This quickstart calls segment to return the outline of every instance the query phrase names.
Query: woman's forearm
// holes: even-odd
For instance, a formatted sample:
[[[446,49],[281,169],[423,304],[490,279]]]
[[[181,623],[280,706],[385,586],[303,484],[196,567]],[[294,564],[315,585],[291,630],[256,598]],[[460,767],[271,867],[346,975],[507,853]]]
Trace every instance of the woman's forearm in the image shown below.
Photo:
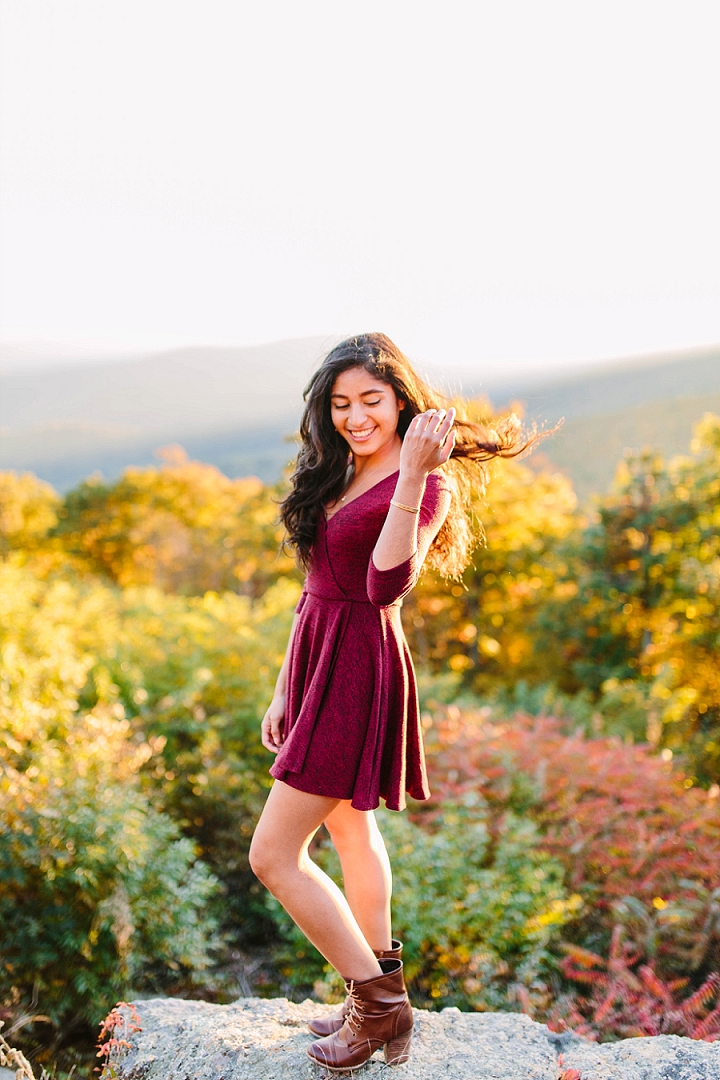
[[[417,549],[418,515],[391,503],[387,517],[373,552],[373,563],[378,570],[392,569],[410,558]],[[392,500],[413,508],[419,507],[423,497],[427,476],[424,471],[401,470]]]
[[[288,645],[276,682],[274,697],[277,698],[285,695],[287,686],[287,673],[291,646],[299,616],[296,612],[292,623],[288,641]]]

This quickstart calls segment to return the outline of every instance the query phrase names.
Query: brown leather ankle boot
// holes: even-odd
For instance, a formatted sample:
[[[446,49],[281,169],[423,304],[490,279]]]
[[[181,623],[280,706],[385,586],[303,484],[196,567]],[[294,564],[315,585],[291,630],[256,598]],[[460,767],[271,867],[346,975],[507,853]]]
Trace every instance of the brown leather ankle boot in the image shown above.
[[[413,1014],[404,985],[402,960],[383,960],[379,963],[384,974],[364,982],[350,982],[346,984],[348,991],[347,1012],[342,1027],[336,1032],[313,1043],[307,1051],[312,1061],[331,1071],[350,1071],[363,1065],[377,1049],[384,1047],[385,1060],[388,1065],[398,1065],[408,1060],[413,1028]]]
[[[312,1033],[321,1037],[325,1037],[339,1030],[344,1022],[347,1011],[347,999],[340,1009],[328,1015],[316,1018],[309,1022],[308,1027]],[[399,940],[392,938],[390,950],[374,950],[375,955],[378,960],[385,959],[401,959],[403,945]]]

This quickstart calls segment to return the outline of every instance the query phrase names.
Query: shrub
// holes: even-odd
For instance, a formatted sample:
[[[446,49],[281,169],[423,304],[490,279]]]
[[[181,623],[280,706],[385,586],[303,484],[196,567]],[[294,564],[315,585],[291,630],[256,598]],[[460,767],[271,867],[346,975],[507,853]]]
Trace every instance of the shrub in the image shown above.
[[[413,650],[426,674],[453,675],[464,692],[509,698],[516,696],[521,682],[531,689],[552,684],[577,701],[604,729],[682,753],[700,783],[720,782],[720,419],[709,413],[696,429],[691,455],[666,462],[650,453],[630,455],[620,466],[613,491],[599,500],[587,518],[576,514],[573,490],[560,476],[534,472],[516,463],[503,463],[491,488],[488,507],[476,506],[486,526],[487,546],[478,549],[461,582],[451,585],[426,572],[405,605],[404,621]]]
[[[707,414],[696,428],[692,457],[678,457],[667,464],[651,454],[631,455],[619,468],[615,489],[598,503],[596,519],[561,552],[566,565],[555,597],[540,614],[536,640],[539,653],[562,653],[561,687],[572,692],[588,688],[597,699],[619,690],[643,709],[648,741],[685,753],[697,775],[707,782],[720,780],[720,538],[720,417]]]
[[[200,969],[207,964],[212,927],[204,912],[215,883],[206,868],[195,860],[195,848],[168,818],[152,808],[139,788],[138,770],[154,753],[153,745],[135,734],[106,679],[90,708],[81,708],[79,698],[95,659],[86,646],[107,648],[114,628],[113,593],[96,586],[83,588],[35,579],[28,567],[0,566],[0,958],[0,993],[3,997],[41,995],[41,1010],[57,1023],[76,1017],[96,1018],[123,988],[177,981],[179,969]]]
[[[720,824],[716,789],[707,792],[697,789],[683,772],[648,747],[624,743],[615,738],[589,739],[581,731],[568,736],[558,719],[517,715],[510,720],[492,724],[488,710],[462,714],[451,706],[438,716],[429,740],[430,774],[437,804],[480,792],[496,812],[507,809],[530,816],[542,834],[541,846],[564,866],[566,889],[583,897],[583,912],[565,929],[574,939],[600,951],[606,949],[622,903],[629,921],[641,910],[654,928],[645,938],[649,952],[666,973],[709,970],[720,967],[720,947],[714,891],[720,884]]]
[[[260,720],[271,698],[274,678],[283,657],[299,586],[285,578],[269,588],[260,602],[229,593],[187,598],[167,596],[154,589],[128,589],[122,594],[115,647],[97,658],[81,698],[87,708],[106,684],[115,686],[116,700],[131,717],[136,736],[152,745],[153,753],[142,766],[141,783],[152,804],[165,810],[199,846],[202,856],[225,885],[221,914],[224,928],[235,941],[264,935],[268,928],[265,892],[250,871],[247,856],[252,832],[270,786],[270,756],[260,742]]]
[[[590,996],[574,993],[564,996],[553,1011],[551,1026],[556,1030],[569,1027],[589,1039],[623,1038],[672,1034],[710,1041],[720,1038],[720,974],[713,973],[696,989],[680,997],[688,982],[687,978],[665,981],[659,978],[652,964],[643,963],[633,944],[624,940],[622,927],[618,924],[613,932],[608,960],[577,946],[568,946],[561,968],[566,978],[587,987]]]
[[[56,575],[37,577],[31,565],[0,564],[0,760],[21,772],[35,768],[49,738],[63,745],[87,715],[115,718],[122,724],[125,761],[148,806],[168,814],[200,849],[204,860],[221,876],[226,889],[221,912],[223,924],[234,939],[261,934],[268,929],[265,894],[248,869],[247,854],[252,829],[270,784],[269,756],[261,747],[259,720],[270,699],[275,672],[281,661],[299,588],[294,581],[280,580],[258,602],[231,593],[189,597],[168,596],[153,588],[115,589],[90,580],[71,583]]]
[[[561,991],[559,976],[572,977],[561,961],[562,943],[604,956],[611,950],[613,930],[618,925],[635,958],[633,964],[676,992],[685,978],[691,997],[720,968],[720,830],[716,793],[698,790],[684,773],[652,749],[612,738],[590,739],[581,730],[568,735],[559,719],[522,715],[493,722],[489,708],[474,711],[451,706],[437,710],[427,741],[433,799],[428,804],[414,804],[408,816],[379,812],[392,860],[395,881],[393,931],[405,941],[405,957],[411,988],[419,1001],[454,1003],[473,1009],[519,1007],[542,1019],[553,1015],[552,1003],[559,993],[574,1023],[589,1023],[599,1003],[584,1003]],[[321,974],[322,961],[278,908],[278,922],[291,948],[283,954],[289,977],[306,984]],[[613,1037],[630,1012],[603,1025],[604,1011],[593,1021],[601,1037]],[[318,858],[339,879],[339,866],[333,852],[321,843]],[[650,1011],[658,1023],[669,1024],[658,999]],[[692,1004],[686,1017],[694,1016],[692,1030],[707,1017]],[[315,988],[324,995],[339,985],[326,977]],[[650,1008],[641,995],[634,1005]]]
[[[29,775],[5,767],[0,780],[0,992],[15,988],[28,999],[34,991],[42,1003],[42,1009],[57,1025],[80,1016],[92,1023],[128,988],[156,987],[177,982],[179,972],[201,971],[208,963],[212,927],[204,912],[215,882],[205,867],[195,859],[193,843],[180,837],[171,820],[153,811],[133,785],[113,783],[104,767],[78,770],[53,747],[44,761],[36,758]],[[113,730],[98,732],[97,721],[84,732],[102,754],[115,737]],[[82,751],[87,763],[87,743]]]
[[[403,620],[413,652],[426,672],[457,674],[464,689],[487,694],[525,679],[533,684],[561,677],[561,657],[534,649],[537,617],[556,589],[558,575],[566,570],[556,551],[578,522],[575,513],[576,499],[570,483],[559,474],[537,473],[516,462],[497,462],[487,504],[479,498],[474,509],[483,522],[487,543],[477,549],[460,583],[450,583],[428,570],[404,603]]]

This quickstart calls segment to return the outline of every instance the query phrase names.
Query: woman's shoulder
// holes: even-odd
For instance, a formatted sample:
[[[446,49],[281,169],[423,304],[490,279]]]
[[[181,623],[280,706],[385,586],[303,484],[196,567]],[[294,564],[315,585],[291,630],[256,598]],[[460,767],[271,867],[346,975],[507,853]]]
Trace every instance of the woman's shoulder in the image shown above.
[[[426,491],[438,495],[446,492],[451,494],[453,489],[451,481],[443,471],[439,470],[434,470],[428,474],[426,484]]]
[[[427,478],[429,483],[441,486],[449,490],[451,482],[443,467],[441,466],[429,473]]]

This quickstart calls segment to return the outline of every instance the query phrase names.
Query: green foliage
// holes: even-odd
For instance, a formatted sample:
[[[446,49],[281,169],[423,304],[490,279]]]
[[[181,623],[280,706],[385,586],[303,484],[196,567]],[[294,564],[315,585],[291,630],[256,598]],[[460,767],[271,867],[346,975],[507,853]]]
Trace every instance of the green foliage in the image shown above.
[[[426,672],[438,678],[440,687],[455,674],[454,693],[519,704],[526,695],[563,697],[566,711],[576,713],[591,731],[624,735],[684,754],[698,779],[706,784],[720,779],[720,419],[709,415],[697,426],[692,456],[665,462],[649,455],[630,456],[621,464],[614,490],[600,501],[590,521],[576,514],[573,492],[561,476],[534,473],[519,464],[503,463],[491,487],[488,508],[476,507],[485,524],[487,546],[478,550],[461,583],[452,587],[428,573],[405,604],[405,625],[414,652]]]
[[[70,1017],[96,1018],[122,989],[177,981],[179,969],[199,970],[208,964],[213,927],[205,908],[216,883],[203,864],[196,861],[195,847],[166,816],[153,809],[141,791],[138,771],[153,754],[153,746],[133,730],[116,696],[117,688],[106,682],[87,709],[78,701],[95,661],[87,646],[106,650],[113,634],[114,595],[101,587],[76,588],[66,582],[37,580],[28,568],[7,564],[0,568],[0,970],[0,992],[4,997],[14,990],[29,998],[35,986],[43,1001],[42,1010],[58,1023]]]
[[[171,820],[153,811],[141,794],[128,785],[111,785],[107,776],[81,776],[55,754],[50,768],[30,777],[5,768],[0,785],[0,856],[0,992],[16,988],[28,1000],[34,991],[43,1002],[43,1010],[57,1024],[80,1015],[92,1023],[127,989],[171,985],[181,967],[192,973],[208,966],[211,925],[204,910],[215,883],[204,865],[196,861],[193,843],[179,836]]]
[[[417,1002],[455,1004],[467,1009],[516,1008],[519,992],[535,997],[546,994],[546,983],[552,964],[549,946],[579,907],[580,897],[566,894],[561,863],[543,850],[541,836],[535,824],[508,811],[494,817],[483,797],[468,792],[461,800],[444,804],[421,825],[406,816],[378,810],[378,820],[390,854],[394,878],[393,931],[404,943],[405,974]],[[291,948],[292,968],[287,969],[294,981],[307,984],[319,976],[325,963],[278,907],[278,917]],[[333,877],[340,881],[339,863],[331,846],[322,846],[316,858]]]
[[[133,727],[155,747],[141,774],[144,789],[154,804],[163,807],[199,845],[205,859],[226,886],[222,906],[223,924],[232,937],[247,939],[262,935],[267,929],[266,894],[249,870],[247,855],[252,832],[270,786],[268,753],[261,746],[259,721],[271,697],[273,684],[286,647],[293,609],[300,592],[296,582],[285,579],[268,589],[262,600],[252,603],[247,597],[230,594],[185,598],[166,596],[154,590],[126,590],[122,599],[122,616],[115,656],[101,658],[91,673],[91,679],[114,684],[125,709],[134,714]],[[92,692],[90,680],[84,694]]]
[[[168,813],[201,848],[204,858],[227,885],[222,917],[234,936],[260,934],[266,925],[265,894],[248,869],[247,858],[250,836],[270,783],[267,755],[260,743],[259,726],[283,653],[299,588],[295,581],[279,580],[258,603],[231,593],[190,598],[169,596],[151,588],[129,588],[121,592],[91,580],[74,586],[65,580],[36,578],[31,567],[1,566],[0,612],[5,628],[6,697],[1,726],[17,757],[17,767],[33,768],[49,734],[67,743],[81,716],[101,712],[122,720],[128,751],[136,762],[139,784],[152,805]]]
[[[43,1011],[55,1020],[91,1015],[128,988],[181,986],[207,967],[216,911],[233,937],[257,934],[268,926],[264,895],[246,866],[249,838],[269,784],[268,761],[259,741],[259,725],[285,645],[299,584],[279,572],[290,564],[276,555],[273,495],[254,482],[230,483],[213,470],[178,462],[126,478],[126,490],[92,484],[59,507],[61,524],[53,535],[54,514],[29,513],[29,505],[57,505],[44,486],[5,477],[6,547],[20,546],[0,566],[0,692],[0,758],[3,817],[0,894],[3,921],[1,997],[39,992]],[[190,527],[210,566],[220,550],[221,570],[229,551],[236,592],[184,597],[129,583],[121,590],[102,582],[151,566],[167,589],[173,582],[160,572],[178,521]],[[122,536],[125,517],[135,522],[113,564],[113,535]],[[207,862],[221,870],[226,896],[221,904]],[[170,541],[157,521],[171,507]],[[81,542],[69,527],[85,514]],[[195,861],[200,848],[206,864]]]
[[[720,777],[720,456],[720,419],[708,415],[697,430],[693,458],[680,458],[665,466],[657,457],[630,458],[620,470],[616,490],[599,504],[597,521],[590,525],[567,552],[567,573],[561,583],[561,592],[541,615],[539,644],[562,651],[564,675],[559,680],[561,687],[572,692],[589,689],[603,706],[603,694],[610,705],[632,715],[635,732],[655,744],[684,752],[705,782]],[[643,716],[645,732],[636,731]]]

